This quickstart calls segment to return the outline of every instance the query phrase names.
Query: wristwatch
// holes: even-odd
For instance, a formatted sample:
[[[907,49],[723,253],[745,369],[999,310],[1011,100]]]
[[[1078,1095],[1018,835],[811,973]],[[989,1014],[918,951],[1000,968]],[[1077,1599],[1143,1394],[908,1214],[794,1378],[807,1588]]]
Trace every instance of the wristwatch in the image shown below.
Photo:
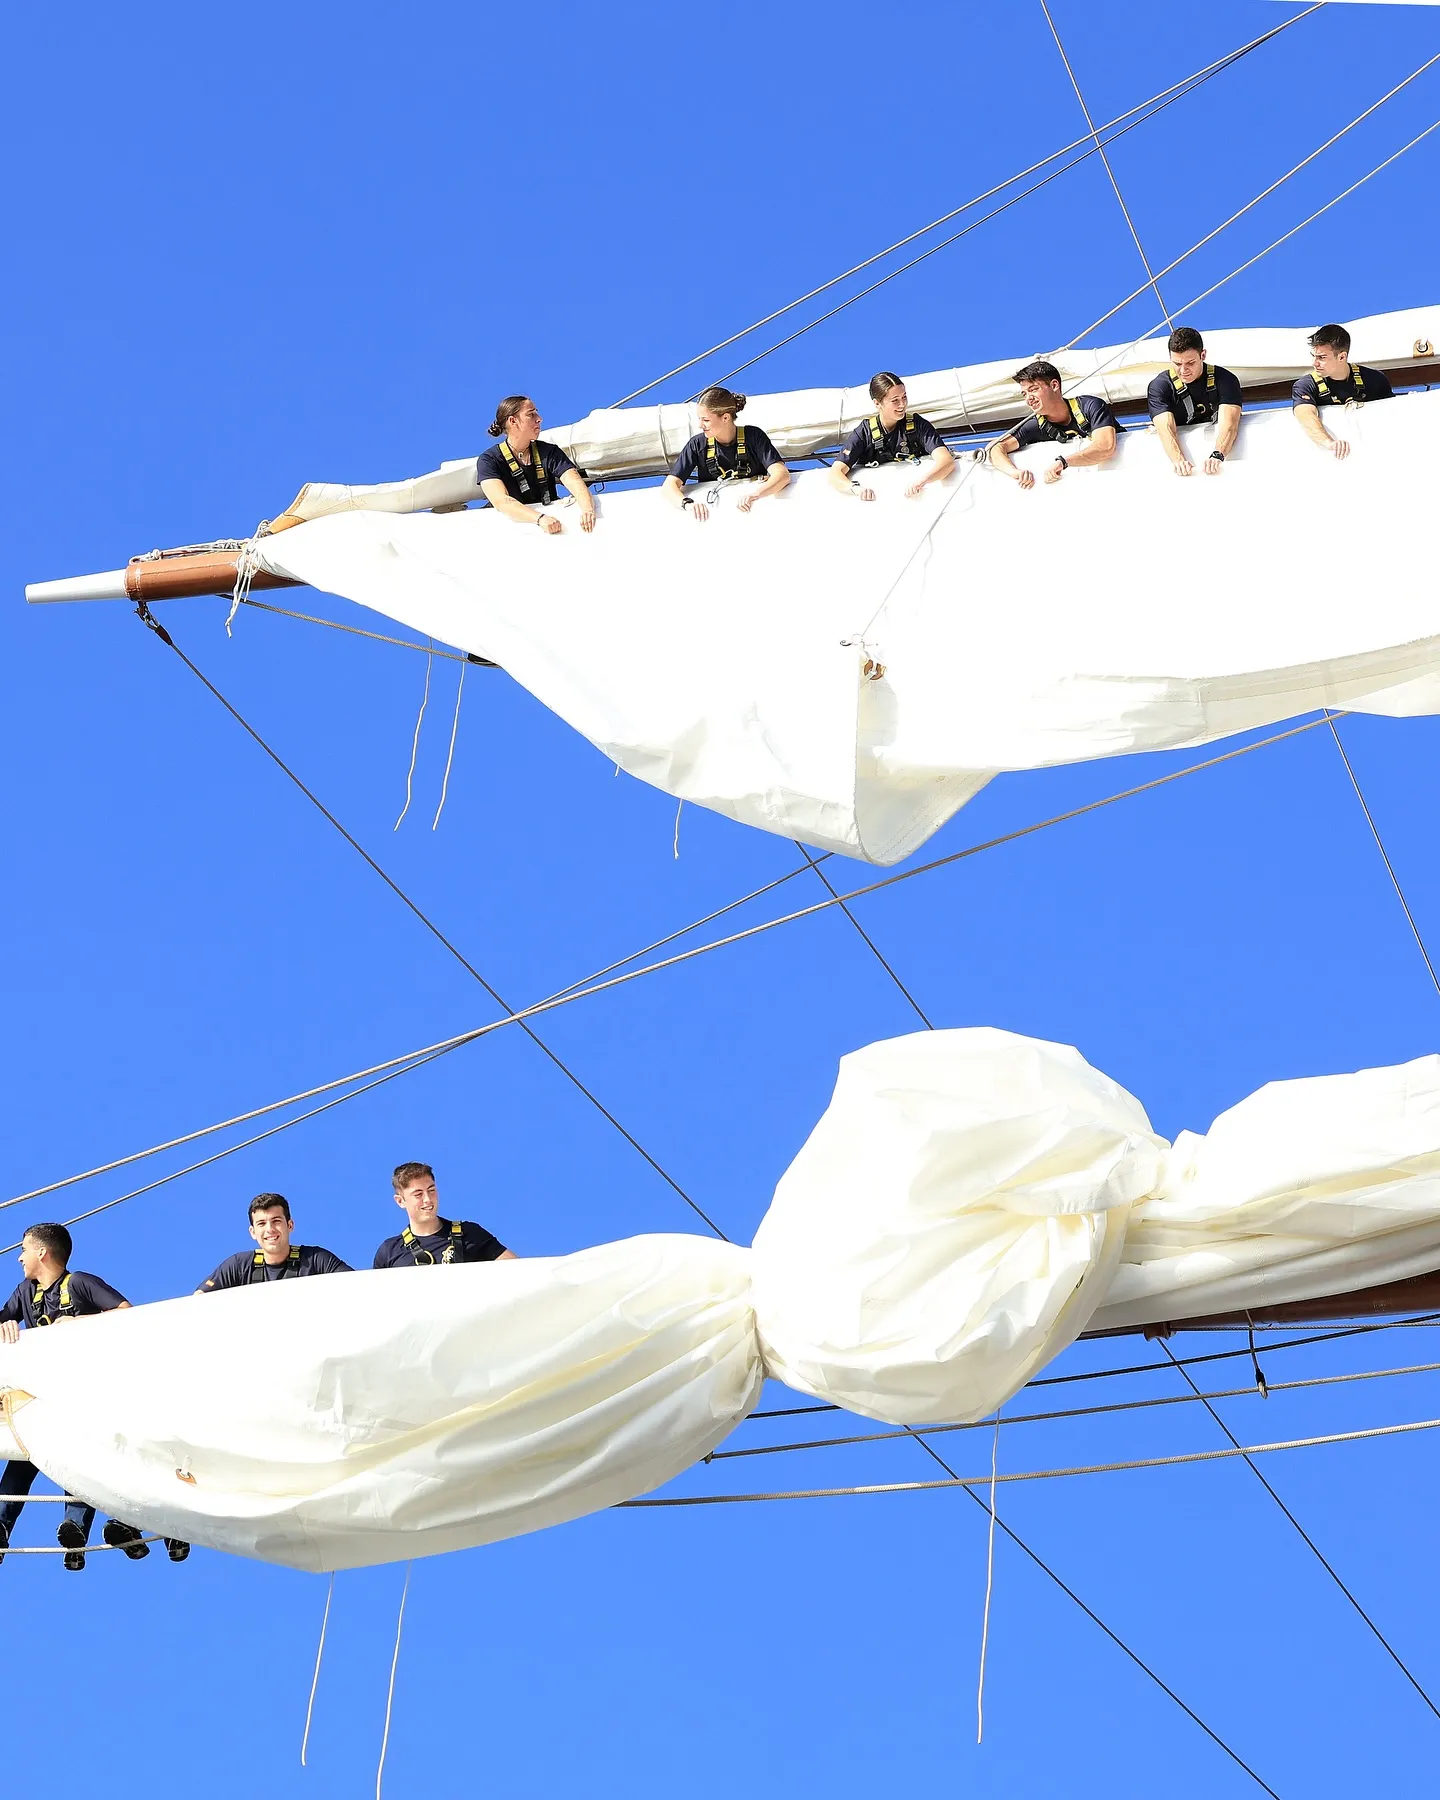
[[[1208,460],[1213,460],[1223,464],[1226,459],[1224,453],[1217,449],[1210,452]]]
[[[1062,454],[1057,454],[1056,459],[1056,463],[1062,471],[1067,470],[1069,465],[1066,457]]]

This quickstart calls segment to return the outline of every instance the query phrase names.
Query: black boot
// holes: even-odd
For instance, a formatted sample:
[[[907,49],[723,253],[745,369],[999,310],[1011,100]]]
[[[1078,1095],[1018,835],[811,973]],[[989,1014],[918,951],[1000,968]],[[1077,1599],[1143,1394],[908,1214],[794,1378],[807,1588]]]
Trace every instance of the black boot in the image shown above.
[[[135,1527],[110,1518],[103,1528],[104,1541],[113,1547],[121,1547],[130,1560],[141,1560],[149,1555],[149,1545],[142,1541],[142,1533]]]
[[[63,1566],[67,1571],[79,1571],[84,1569],[86,1564],[85,1550],[86,1534],[79,1524],[70,1519],[64,1519],[57,1530],[57,1541],[66,1551]]]

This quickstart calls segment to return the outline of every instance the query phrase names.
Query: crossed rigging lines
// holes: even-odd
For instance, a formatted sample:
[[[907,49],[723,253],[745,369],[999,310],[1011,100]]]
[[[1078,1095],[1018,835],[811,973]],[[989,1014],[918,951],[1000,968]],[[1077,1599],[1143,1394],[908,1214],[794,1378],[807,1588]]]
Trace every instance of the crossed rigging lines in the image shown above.
[[[397,895],[397,896],[433,934],[436,938],[484,989],[507,1016],[495,1022],[496,1025],[485,1029],[494,1029],[497,1026],[511,1023],[519,1023],[542,1051],[566,1076],[593,1106],[595,1106],[602,1114],[626,1139],[632,1146],[667,1183],[718,1235],[723,1236],[723,1232],[720,1232],[719,1227],[710,1218],[668,1172],[659,1163],[638,1141],[614,1115],[611,1113],[598,1098],[536,1034],[527,1019],[534,1013],[550,1009],[550,1007],[570,999],[585,997],[588,993],[602,991],[601,986],[594,985],[599,978],[592,977],[588,982],[576,983],[560,992],[560,994],[552,997],[550,1001],[539,1006],[514,1013],[499,993],[364,849],[360,844],[344,827],[333,814],[331,814],[305,784],[300,779],[173,641],[155,624],[153,620],[147,618],[147,623],[150,623],[157,632],[215,697],[237,721],[254,740],[346,840],[384,882],[392,889],[392,891]],[[718,948],[725,943],[738,941],[760,930],[772,929],[776,924],[789,922],[791,919],[799,918],[824,909],[828,905],[838,906],[860,936],[871,954],[880,964],[903,997],[909,1007],[910,1006],[928,1028],[933,1028],[928,1017],[892,967],[874,940],[870,937],[855,915],[848,902],[856,896],[854,894],[841,894],[830,881],[828,875],[819,867],[824,858],[815,858],[802,847],[802,855],[805,857],[803,868],[790,873],[801,873],[811,868],[827,889],[829,899],[820,906],[802,909],[801,911],[787,916],[785,919],[773,920],[751,930],[690,951],[681,956],[667,959],[665,963],[657,964],[654,968],[669,966],[673,963],[703,953],[710,948]],[[995,1522],[1048,1575],[1051,1577],[1071,1599],[1075,1600],[1086,1613],[1117,1645],[1140,1669],[1163,1689],[1178,1704],[1197,1725],[1246,1773],[1266,1792],[1274,1795],[1274,1790],[1170,1688],[1160,1678],[1146,1663],[1145,1663],[1060,1579],[1060,1577],[1034,1553],[1005,1523],[997,1519]],[[1314,1544],[1313,1541],[1309,1539],[1308,1535],[1304,1533],[1303,1528],[1299,1524],[1298,1521],[1294,1518],[1294,1515],[1289,1510],[1270,1487],[1268,1482],[1264,1482],[1264,1477],[1260,1475],[1260,1472],[1250,1460],[1250,1453],[1241,1447],[1210,1404],[1211,1399],[1225,1396],[1208,1396],[1200,1394],[1198,1388],[1195,1388],[1194,1397],[1201,1400],[1230,1439],[1232,1450],[1209,1452],[1208,1453],[1199,1453],[1200,1457],[1227,1456],[1227,1455],[1242,1455],[1253,1471],[1262,1482],[1285,1514],[1433,1712],[1437,1712],[1433,1702],[1344,1585],[1343,1582],[1319,1552],[1318,1548]],[[1065,60],[1067,71],[1073,84],[1074,84],[1078,99],[1086,117],[1087,126],[1090,128],[1090,138],[1093,140],[1093,151],[1087,151],[1086,154],[1091,154],[1093,152],[1099,152],[1146,270],[1148,285],[1154,287],[1158,299],[1160,299],[1160,303],[1163,311],[1165,304],[1153,271],[1147,258],[1137,232],[1113,173],[1108,158],[1105,156],[1105,148],[1103,143],[1100,130],[1110,130],[1118,123],[1119,121],[1111,121],[1106,127],[1096,128],[1084,102],[1083,95],[1081,93],[1077,80],[1067,58],[1057,32],[1055,30],[1053,19],[1050,16],[1048,5],[1045,4],[1045,0],[1040,0],[1052,31],[1055,35],[1057,46]],[[1322,719],[1311,724],[1297,728],[1298,731],[1311,729],[1315,724],[1328,722],[1379,849],[1402,905],[1405,909],[1408,921],[1426,961],[1432,980],[1440,991],[1440,980],[1436,979],[1433,965],[1431,963],[1423,941],[1402,889],[1359,786],[1352,767],[1351,767],[1333,719],[1328,714]],[[300,1117],[313,1117],[317,1113],[326,1110],[332,1105],[342,1104],[343,1101],[380,1084],[446,1053],[450,1049],[464,1042],[472,1041],[481,1034],[481,1032],[463,1034],[462,1037],[413,1053],[407,1058],[397,1059],[394,1065],[380,1065],[381,1072],[377,1080],[367,1082],[364,1087],[358,1087],[330,1101],[325,1106],[314,1108],[311,1112]],[[1213,763],[1227,760],[1229,756],[1247,753],[1251,749],[1262,747],[1262,743],[1278,741],[1275,737],[1253,744],[1244,746],[1242,749],[1231,752],[1227,756],[1221,756],[1178,772],[1174,775],[1163,778],[1161,782],[1147,783],[1124,794],[1110,796],[1089,806],[1075,810],[1056,819],[1041,822],[1039,825],[1025,828],[1025,831],[1009,834],[1004,838],[995,842],[1011,841],[1014,837],[1026,835],[1027,832],[1044,828],[1048,824],[1061,822],[1065,818],[1070,818],[1094,809],[1093,807],[1112,803],[1113,799],[1128,797],[1130,793],[1139,793],[1152,786],[1162,785],[1163,781],[1195,772],[1200,768],[1211,766]],[[1191,78],[1189,83],[1178,84],[1177,89],[1167,90],[1167,94],[1173,95],[1174,97],[1179,97],[1180,90],[1191,91],[1192,85],[1198,85],[1198,79],[1208,79],[1210,74],[1229,64],[1308,14],[1309,12],[1319,10],[1318,6],[1307,9],[1306,13],[1299,14],[1216,65],[1210,71],[1203,72],[1199,78]],[[961,1477],[956,1476],[954,1473],[923,1436],[917,1432],[909,1432],[908,1435],[915,1436],[926,1453],[946,1471],[948,1482],[947,1484],[922,1484],[922,1483],[907,1483],[907,1484],[897,1484],[905,1487],[920,1487],[920,1486],[932,1486],[932,1485],[947,1485],[947,1484],[959,1485],[963,1491],[967,1492],[973,1501],[985,1508],[985,1502],[972,1492]],[[292,1124],[300,1122],[298,1117],[274,1126],[256,1137],[246,1140],[247,1143],[253,1143],[272,1134],[272,1132],[287,1129]],[[779,878],[744,899],[752,899],[791,878],[790,874]],[[242,1144],[229,1146],[214,1156],[204,1159],[206,1163],[217,1160],[219,1156],[224,1156],[233,1153],[234,1150],[244,1147]],[[642,956],[684,934],[684,932],[671,934],[670,938],[660,940],[656,945],[636,954]],[[641,969],[619,978],[621,980],[633,979],[647,973],[654,972],[654,969]],[[871,892],[891,884],[889,880],[872,884],[869,888],[859,890],[859,892]],[[711,920],[746,901],[731,902],[731,907],[721,908],[709,917]],[[624,964],[636,959],[626,958],[621,963],[614,964],[600,974],[607,976],[613,969],[624,967]],[[742,1454],[754,1454],[763,1452],[744,1450],[734,1452],[720,1452],[717,1455],[742,1455]],[[978,849],[993,847],[993,845],[973,846],[970,850],[958,853],[960,855],[974,854]],[[405,640],[383,638],[382,634],[362,633],[361,635],[371,635],[385,641],[404,643]],[[949,857],[949,858],[939,859],[936,863],[927,866],[932,868],[957,859],[957,857]],[[824,288],[812,290],[812,294],[802,297],[802,300],[792,303],[792,306],[803,303],[803,300],[824,291]],[[37,1190],[37,1192],[52,1191],[69,1183],[53,1183],[50,1190]],[[147,1188],[135,1190],[136,1193],[149,1191],[150,1188],[160,1185],[160,1182],[148,1184]],[[134,1197],[133,1195],[109,1202],[108,1205],[120,1204],[126,1198]],[[696,922],[696,926],[686,927],[687,932],[701,924],[709,922],[709,919]],[[857,265],[855,270],[847,271],[847,276],[869,264]],[[1172,1356],[1172,1360],[1178,1364],[1182,1360],[1174,1358],[1166,1345],[1166,1354]],[[1421,1368],[1434,1365],[1416,1365],[1414,1370],[1408,1372],[1418,1372]],[[1420,137],[1412,140],[1412,144],[1421,140],[1419,138],[1428,135],[1428,132],[1420,133]],[[161,1178],[162,1181],[178,1178],[175,1174]],[[883,1435],[907,1435],[907,1433],[900,1434],[868,1434],[872,1436],[883,1436]],[[1295,735],[1293,732],[1277,734],[1277,737]],[[906,875],[922,872],[921,870],[907,871]],[[191,1165],[191,1169],[205,1165],[197,1162],[197,1164]],[[1191,1380],[1182,1367],[1184,1378],[1188,1381]],[[1012,178],[1012,183],[1006,183],[1003,186],[1008,186],[1013,184],[1013,180],[1021,179],[1021,177]],[[781,308],[780,312],[791,311],[791,307]],[[1430,64],[1422,65],[1422,70],[1417,70],[1416,74],[1423,72],[1423,67],[1429,67]],[[1085,1412],[1103,1409],[1076,1409]],[[273,1108],[258,1109],[259,1112],[274,1110]],[[603,986],[608,986],[617,984],[612,982],[605,982]],[[1346,1438],[1353,1435],[1366,1435],[1366,1434],[1343,1434]],[[1331,1335],[1348,1335],[1343,1333],[1325,1334],[1327,1336]],[[316,620],[316,623],[330,623],[329,621]],[[837,277],[836,282],[845,279],[845,276]],[[258,1112],[247,1115],[248,1117],[258,1116]],[[892,877],[891,880],[898,880],[906,877]],[[346,1080],[357,1080],[359,1077],[349,1077]],[[313,1093],[325,1091],[324,1089],[312,1090]],[[1134,1403],[1134,1404],[1156,1404],[1157,1402],[1148,1402],[1148,1403]],[[1129,115],[1120,115],[1121,120],[1129,117]],[[1143,109],[1137,108],[1132,111],[1139,113]],[[1045,166],[1044,164],[1035,165],[1036,169]],[[826,287],[835,285],[834,282],[825,284]],[[770,315],[771,318],[780,316],[779,313]],[[682,368],[693,366],[692,364],[681,365]],[[879,253],[882,256],[889,254],[889,251]],[[926,231],[933,229],[933,226],[924,228]],[[363,1071],[362,1074],[373,1073],[373,1071]],[[32,1196],[19,1196],[17,1200]],[[924,232],[913,234],[913,236],[923,235]],[[277,1103],[277,1105],[284,1105],[292,1102]],[[193,1136],[205,1135],[203,1133],[192,1134]],[[1269,1447],[1268,1446],[1257,1446],[1256,1449]],[[718,1499],[724,1496],[715,1496],[710,1498]],[[1354,191],[1353,188],[1346,190],[1346,193]],[[1328,207],[1320,209],[1322,212],[1328,210]],[[671,371],[671,374],[678,373],[679,370]],[[1288,1386],[1305,1384],[1283,1384]],[[120,1166],[119,1164],[109,1165],[110,1167]],[[769,1447],[771,1449],[785,1448],[781,1447]],[[1381,164],[1380,167],[1388,166],[1388,162],[1386,164]],[[913,237],[910,240],[902,240],[902,243],[907,241],[913,241]],[[1204,1359],[1184,1359],[1184,1360],[1204,1360]],[[869,259],[872,262],[880,257]],[[1077,143],[1084,142],[1085,140],[1077,140]],[[758,323],[764,324],[767,321],[759,321]],[[753,331],[756,327],[746,328]],[[736,334],[740,336],[746,335],[747,333]],[[331,1087],[338,1084],[326,1084]],[[797,1411],[810,1409],[792,1409]],[[955,214],[947,215],[947,217],[953,217]],[[122,1161],[128,1161],[133,1159],[122,1159]],[[1018,1477],[1010,1477],[1009,1479],[1018,1479]],[[711,352],[702,353],[708,356]],[[702,357],[693,360],[698,362]],[[1181,1396],[1181,1399],[1188,1398],[1187,1396]],[[1360,117],[1368,116],[1368,112]],[[1293,235],[1293,233],[1287,233],[1286,236]],[[456,660],[472,660],[456,658]],[[179,1171],[178,1173],[186,1173],[187,1171]],[[6,1204],[14,1204],[16,1202],[8,1202]],[[646,390],[638,390],[637,392],[644,392]],[[636,396],[626,396],[633,399]],[[103,1208],[98,1208],[93,1210],[103,1210]],[[1059,156],[1066,152],[1057,153]],[[1284,238],[1276,241],[1283,242]],[[1000,190],[992,190],[992,192],[998,192]],[[1401,1371],[1393,1371],[1393,1373],[1399,1373]],[[1194,1387],[1194,1383],[1191,1382],[1192,1389]],[[1416,1429],[1418,1427],[1410,1427],[1410,1429]],[[1430,130],[1436,129],[1436,127],[1431,127]],[[966,208],[957,209],[957,212]],[[1407,145],[1405,148],[1408,149],[1411,146]],[[98,1171],[91,1171],[90,1173],[96,1173]],[[83,1177],[77,1177],[75,1179],[82,1179]],[[1371,111],[1375,110],[1375,108],[1368,109]],[[177,1141],[189,1141],[189,1140],[176,1140]],[[1377,102],[1377,106],[1383,102]],[[1007,204],[1013,204],[1014,202],[1008,202]],[[1320,214],[1312,215],[1312,218]],[[899,247],[891,246],[891,249]],[[1250,265],[1242,265],[1242,268]],[[854,296],[854,298],[859,298],[861,296]],[[814,321],[813,323],[819,323],[820,321]],[[1151,105],[1152,103],[1146,103],[1146,105]],[[1371,173],[1376,173],[1378,171],[1372,171]],[[1406,85],[1405,83],[1400,84],[1402,86]],[[898,270],[895,273],[903,272]],[[1358,182],[1354,186],[1360,185]],[[1166,1459],[1166,1460],[1176,1460],[1176,1459]],[[1346,127],[1345,129],[1350,129],[1350,127]],[[1195,1458],[1191,1458],[1190,1460],[1195,1460]],[[806,327],[805,329],[809,329],[810,327]],[[81,1215],[81,1216],[89,1216],[89,1215]],[[1168,322],[1168,313],[1167,313]]]

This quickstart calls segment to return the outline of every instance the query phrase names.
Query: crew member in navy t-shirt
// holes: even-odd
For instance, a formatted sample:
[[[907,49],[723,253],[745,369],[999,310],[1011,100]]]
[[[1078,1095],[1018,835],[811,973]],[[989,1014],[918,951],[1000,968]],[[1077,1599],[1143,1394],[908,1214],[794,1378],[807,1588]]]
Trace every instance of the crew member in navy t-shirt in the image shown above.
[[[1166,454],[1178,476],[1189,477],[1195,468],[1179,439],[1176,427],[1212,423],[1217,427],[1214,444],[1201,466],[1207,475],[1219,474],[1238,434],[1243,398],[1240,382],[1232,372],[1206,361],[1202,335],[1192,327],[1174,328],[1167,344],[1173,367],[1150,381],[1147,391],[1149,413]]]
[[[1312,353],[1313,373],[1297,378],[1292,389],[1292,414],[1312,443],[1341,460],[1348,455],[1351,447],[1345,438],[1332,436],[1319,416],[1321,407],[1393,398],[1393,388],[1383,371],[1349,362],[1351,338],[1347,328],[1338,324],[1321,325],[1307,340]]]
[[[737,511],[748,514],[754,503],[779,493],[789,484],[790,472],[766,433],[757,426],[739,426],[738,415],[746,403],[746,396],[715,385],[700,395],[697,406],[700,431],[688,440],[663,484],[663,490],[675,508],[689,511],[697,523],[707,521],[710,512],[705,499],[686,497],[683,485],[693,477],[716,487],[733,480],[764,480],[758,488],[747,488],[737,503]]]
[[[829,472],[829,482],[841,492],[868,502],[876,499],[873,489],[852,481],[852,472],[871,465],[880,466],[896,462],[914,463],[929,458],[931,466],[905,487],[906,497],[915,499],[928,484],[946,479],[954,467],[954,458],[929,420],[909,411],[906,387],[897,375],[883,370],[871,379],[868,391],[878,410],[850,432]]]
[[[68,1269],[74,1241],[64,1224],[36,1223],[23,1232],[19,1259],[25,1277],[0,1309],[0,1342],[16,1343],[20,1330],[50,1327],[75,1319],[130,1307],[127,1299],[97,1275]],[[39,1469],[27,1460],[7,1460],[0,1472],[0,1561]],[[69,1499],[56,1535],[65,1552],[64,1568],[82,1571],[95,1509],[81,1500]],[[136,1528],[112,1519],[105,1524],[104,1539],[136,1561],[150,1554]],[[179,1544],[171,1559],[183,1561],[189,1546]]]
[[[1036,359],[1016,372],[1014,379],[1033,415],[990,448],[989,463],[1026,490],[1034,487],[1033,471],[1016,468],[1009,458],[1014,451],[1034,443],[1053,442],[1058,446],[1055,458],[1044,474],[1046,484],[1058,482],[1070,467],[1099,465],[1114,457],[1120,425],[1107,402],[1093,395],[1065,398],[1059,369],[1044,359]]]
[[[503,1246],[487,1229],[473,1222],[447,1219],[440,1214],[434,1172],[428,1164],[408,1161],[395,1168],[392,1180],[395,1203],[406,1212],[408,1224],[401,1233],[384,1241],[375,1253],[373,1265],[375,1269],[514,1259],[514,1253]]]
[[[292,1245],[293,1219],[287,1198],[282,1195],[268,1192],[255,1196],[248,1205],[249,1231],[258,1248],[252,1252],[240,1252],[225,1259],[196,1291],[204,1293],[297,1277],[350,1271],[350,1266],[327,1249],[315,1245]]]
[[[542,420],[531,398],[514,394],[501,400],[488,432],[500,442],[477,459],[477,481],[482,493],[495,509],[526,525],[537,525],[548,535],[559,534],[563,528],[559,518],[541,509],[557,501],[559,484],[569,491],[580,508],[580,527],[587,534],[595,528],[596,510],[591,492],[576,465],[558,445],[538,438]]]

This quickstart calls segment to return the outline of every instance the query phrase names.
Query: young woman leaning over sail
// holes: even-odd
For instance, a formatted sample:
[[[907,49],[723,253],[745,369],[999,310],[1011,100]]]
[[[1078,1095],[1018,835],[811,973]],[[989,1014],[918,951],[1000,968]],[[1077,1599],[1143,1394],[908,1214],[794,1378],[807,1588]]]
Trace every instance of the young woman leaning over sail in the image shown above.
[[[852,472],[870,465],[881,466],[896,462],[918,463],[929,457],[930,467],[905,487],[906,497],[915,499],[928,484],[946,479],[954,467],[954,458],[929,420],[908,410],[908,394],[901,378],[884,370],[871,378],[868,391],[878,410],[849,433],[829,473],[829,482],[841,492],[868,502],[877,498],[873,489],[852,481]]]
[[[544,510],[558,499],[557,481],[568,490],[580,507],[580,528],[587,533],[595,528],[596,509],[587,484],[574,463],[558,445],[539,439],[542,420],[531,398],[515,394],[501,400],[487,432],[500,440],[496,447],[483,453],[477,461],[477,482],[484,496],[496,510],[521,523],[538,525],[548,536],[562,532],[561,520]]]
[[[712,483],[763,478],[762,486],[747,490],[737,503],[739,512],[748,513],[756,501],[780,492],[789,483],[790,473],[767,434],[757,426],[738,426],[737,417],[746,404],[746,396],[715,385],[700,395],[697,408],[701,431],[689,439],[664,483],[664,491],[677,508],[689,510],[698,523],[709,518],[707,502],[685,496],[683,486],[691,477]]]

